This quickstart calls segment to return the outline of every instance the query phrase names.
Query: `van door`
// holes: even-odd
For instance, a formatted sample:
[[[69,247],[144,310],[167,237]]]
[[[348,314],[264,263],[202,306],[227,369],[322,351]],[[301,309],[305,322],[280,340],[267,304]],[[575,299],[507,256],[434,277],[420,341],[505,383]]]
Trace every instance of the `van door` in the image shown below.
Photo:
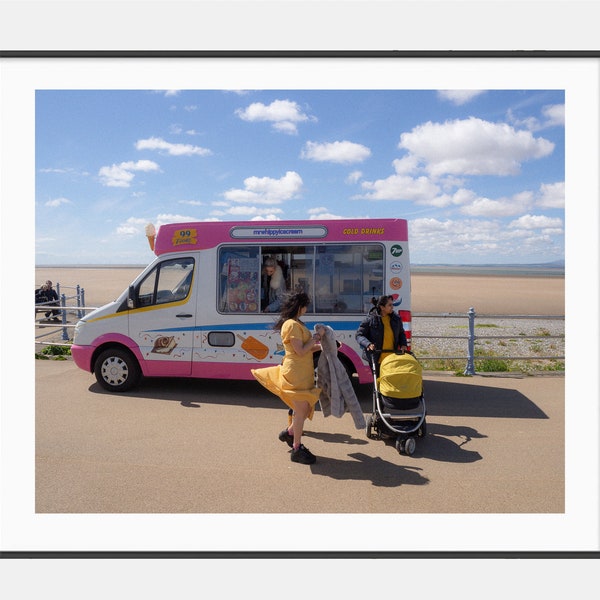
[[[168,258],[158,263],[130,292],[130,297],[133,301],[133,306],[129,311],[129,337],[137,343],[143,358],[142,371],[149,376],[190,376],[193,351],[194,329],[196,325],[196,296],[193,292],[194,288],[195,261],[193,257]]]

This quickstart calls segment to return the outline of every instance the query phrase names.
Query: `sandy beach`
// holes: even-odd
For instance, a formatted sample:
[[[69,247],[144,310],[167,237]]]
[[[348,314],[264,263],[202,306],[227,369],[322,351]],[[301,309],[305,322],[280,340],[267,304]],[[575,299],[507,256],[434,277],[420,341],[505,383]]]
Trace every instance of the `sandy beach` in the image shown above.
[[[484,276],[480,275],[445,275],[412,273],[412,312],[417,313],[466,313],[471,306],[480,314],[523,315],[565,315],[565,277]],[[77,284],[85,290],[86,306],[100,306],[116,298],[143,269],[135,267],[40,267],[35,269],[35,284],[39,285],[48,279],[61,286],[61,292],[68,296],[74,294]]]

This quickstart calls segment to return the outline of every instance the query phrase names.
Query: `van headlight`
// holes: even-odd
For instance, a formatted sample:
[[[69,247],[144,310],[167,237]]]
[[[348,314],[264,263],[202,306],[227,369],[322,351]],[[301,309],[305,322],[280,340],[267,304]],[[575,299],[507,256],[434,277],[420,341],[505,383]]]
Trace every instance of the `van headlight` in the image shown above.
[[[79,334],[80,334],[83,327],[85,325],[84,321],[80,320],[76,323],[74,330],[73,341],[74,343],[76,339]]]

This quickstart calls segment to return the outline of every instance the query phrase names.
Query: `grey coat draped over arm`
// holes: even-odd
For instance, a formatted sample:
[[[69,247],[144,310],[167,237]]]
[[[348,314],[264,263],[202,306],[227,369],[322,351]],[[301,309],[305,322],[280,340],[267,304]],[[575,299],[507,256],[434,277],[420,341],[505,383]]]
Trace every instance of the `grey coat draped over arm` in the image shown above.
[[[315,332],[320,334],[322,350],[317,366],[317,385],[321,390],[319,401],[324,417],[331,415],[340,418],[348,411],[351,415],[357,429],[365,428],[366,424],[364,416],[347,371],[337,356],[337,345],[334,332],[331,327],[318,323],[314,328]]]

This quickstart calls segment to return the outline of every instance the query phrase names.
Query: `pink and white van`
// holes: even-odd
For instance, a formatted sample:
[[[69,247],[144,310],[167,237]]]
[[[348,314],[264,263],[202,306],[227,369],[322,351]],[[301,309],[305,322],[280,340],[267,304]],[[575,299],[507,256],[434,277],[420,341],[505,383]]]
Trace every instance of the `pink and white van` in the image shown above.
[[[78,367],[94,374],[104,389],[117,392],[133,388],[141,377],[183,377],[231,379],[253,379],[250,369],[280,363],[283,355],[279,333],[271,329],[279,314],[263,312],[262,299],[266,290],[261,268],[266,257],[274,258],[282,270],[288,290],[308,292],[312,302],[303,320],[309,328],[321,322],[334,328],[339,345],[339,357],[351,375],[361,383],[373,381],[370,369],[364,362],[354,336],[360,322],[372,307],[371,299],[382,294],[393,295],[396,309],[403,321],[409,343],[411,330],[410,291],[410,270],[407,221],[400,219],[370,219],[366,220],[334,220],[171,223],[160,226],[155,236],[152,225],[147,231],[149,241],[157,257],[116,300],[91,312],[77,323],[71,354]]]

